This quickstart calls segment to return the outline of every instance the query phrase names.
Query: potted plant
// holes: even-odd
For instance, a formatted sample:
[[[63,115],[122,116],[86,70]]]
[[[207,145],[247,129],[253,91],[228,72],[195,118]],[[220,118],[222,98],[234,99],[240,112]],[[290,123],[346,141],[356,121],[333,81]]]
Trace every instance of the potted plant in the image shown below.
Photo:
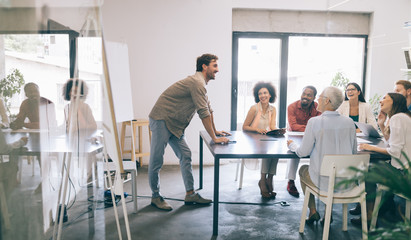
[[[344,91],[347,84],[350,82],[348,78],[346,77],[345,76],[343,72],[337,72],[333,78],[330,85],[333,86],[337,87],[343,90]]]
[[[411,200],[411,168],[405,168],[404,164],[398,159],[394,159],[391,161],[396,161],[403,167],[403,171],[394,167],[389,163],[382,161],[376,163],[370,164],[368,171],[355,168],[349,168],[352,170],[358,172],[355,178],[347,180],[341,182],[340,185],[355,183],[359,181],[363,181],[384,186],[389,189],[389,191],[395,194],[400,194],[408,200]],[[385,227],[377,228],[369,233],[369,239],[381,240],[402,239],[411,239],[411,222],[403,216],[401,216],[404,221],[393,223],[388,223]],[[411,166],[411,160],[403,153],[408,162],[408,166]],[[373,206],[377,208],[381,206]]]
[[[3,99],[5,104],[6,110],[9,116],[11,115],[10,111],[11,103],[11,99],[17,92],[17,94],[21,92],[21,87],[24,85],[25,81],[22,73],[17,69],[12,69],[12,72],[9,74],[4,78],[0,80],[0,95]]]

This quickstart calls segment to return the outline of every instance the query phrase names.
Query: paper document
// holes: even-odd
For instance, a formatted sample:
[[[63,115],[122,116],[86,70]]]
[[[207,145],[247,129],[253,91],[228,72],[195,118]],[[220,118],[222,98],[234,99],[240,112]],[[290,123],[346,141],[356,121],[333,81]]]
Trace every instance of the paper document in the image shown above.
[[[364,143],[368,143],[368,144],[373,142],[360,138],[357,137],[357,143],[359,144]]]

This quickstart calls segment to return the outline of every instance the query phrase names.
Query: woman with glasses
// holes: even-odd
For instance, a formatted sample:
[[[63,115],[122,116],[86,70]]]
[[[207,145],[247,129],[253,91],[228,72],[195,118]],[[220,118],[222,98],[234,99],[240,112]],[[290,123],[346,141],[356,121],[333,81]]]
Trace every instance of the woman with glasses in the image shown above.
[[[345,91],[345,100],[337,110],[341,115],[349,117],[355,122],[366,123],[372,125],[378,131],[377,121],[376,123],[375,117],[371,110],[370,105],[366,102],[362,91],[360,87],[357,83],[351,82],[347,84]],[[359,215],[361,212],[360,204],[358,203],[355,207],[349,210],[350,214],[355,215]],[[356,128],[356,132],[360,132],[360,128]]]
[[[366,123],[372,125],[377,131],[378,129],[377,122],[369,104],[365,100],[363,93],[360,87],[357,83],[351,82],[347,84],[345,91],[345,101],[341,105],[337,111],[344,116],[350,117],[355,122]],[[355,131],[360,132],[360,130],[358,129]]]

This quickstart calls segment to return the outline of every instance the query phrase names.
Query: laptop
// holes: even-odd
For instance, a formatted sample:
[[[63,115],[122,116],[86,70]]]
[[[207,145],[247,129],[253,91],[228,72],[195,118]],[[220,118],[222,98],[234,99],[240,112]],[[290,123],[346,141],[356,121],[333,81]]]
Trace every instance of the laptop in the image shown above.
[[[355,123],[360,130],[361,130],[364,135],[364,136],[369,137],[379,138],[381,137],[379,133],[372,125],[364,123],[355,122]]]

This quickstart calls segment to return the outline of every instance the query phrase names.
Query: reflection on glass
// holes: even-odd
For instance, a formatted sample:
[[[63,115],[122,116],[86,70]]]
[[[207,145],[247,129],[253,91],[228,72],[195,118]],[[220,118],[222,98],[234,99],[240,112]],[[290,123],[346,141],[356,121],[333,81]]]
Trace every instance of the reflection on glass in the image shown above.
[[[15,16],[7,11],[3,11],[11,20],[1,25],[10,27],[0,35],[0,56],[3,69],[0,73],[2,78],[13,72],[17,69],[24,78],[23,83],[19,86],[22,90],[7,101],[3,98],[0,104],[10,103],[10,107],[6,106],[6,116],[0,105],[0,127],[6,127],[10,125],[11,129],[1,129],[0,140],[0,239],[50,239],[56,220],[59,191],[62,182],[68,176],[67,192],[60,202],[66,209],[69,219],[63,219],[64,222],[76,219],[73,211],[81,205],[78,198],[81,194],[86,198],[89,183],[96,185],[97,173],[97,160],[96,153],[102,151],[101,137],[96,138],[97,123],[102,120],[101,92],[102,70],[102,50],[100,25],[98,24],[99,8],[91,8],[85,12],[76,7],[62,10],[82,26],[88,26],[90,22],[94,22],[92,29],[79,29],[68,22],[60,23],[48,17],[58,15],[63,8],[51,8],[44,6],[33,17],[23,18],[24,12],[13,8],[13,12],[18,12],[20,21],[13,21]],[[72,85],[67,92],[68,96],[62,96],[63,85],[71,81]],[[83,80],[75,78],[67,81],[71,76],[81,76]],[[105,215],[100,213],[99,220],[104,222]],[[89,231],[93,232],[94,224],[90,224]],[[98,231],[104,233],[104,225]],[[5,216],[9,216],[5,225]],[[94,37],[81,37],[90,35]]]

